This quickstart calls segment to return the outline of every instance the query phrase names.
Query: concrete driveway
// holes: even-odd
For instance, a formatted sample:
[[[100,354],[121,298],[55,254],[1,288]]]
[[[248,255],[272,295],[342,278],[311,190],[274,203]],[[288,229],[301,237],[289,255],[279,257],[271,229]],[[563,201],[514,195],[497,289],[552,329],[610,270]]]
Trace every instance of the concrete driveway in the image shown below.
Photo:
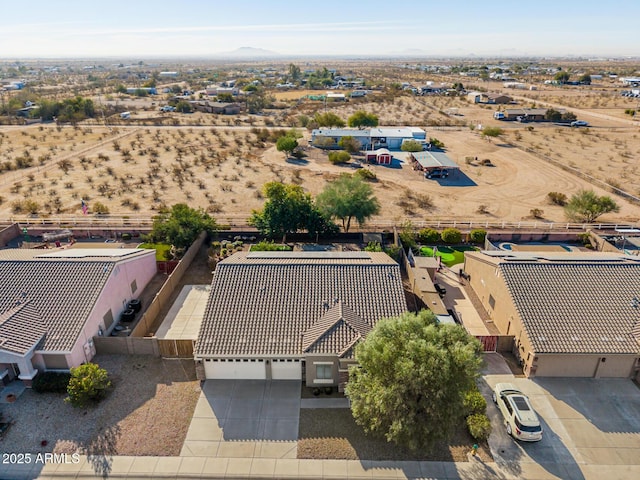
[[[204,384],[180,456],[233,457],[256,458],[296,458],[300,403],[300,381],[225,380],[207,380]]]
[[[621,379],[553,378],[525,379],[501,372],[485,374],[482,389],[489,404],[488,413],[494,427],[489,443],[495,459],[505,472],[519,478],[541,478],[586,479],[596,478],[635,479],[640,478],[640,390],[629,380]],[[510,382],[528,395],[541,420],[544,430],[543,441],[534,443],[517,442],[506,434],[502,416],[491,400],[491,390],[498,382]]]

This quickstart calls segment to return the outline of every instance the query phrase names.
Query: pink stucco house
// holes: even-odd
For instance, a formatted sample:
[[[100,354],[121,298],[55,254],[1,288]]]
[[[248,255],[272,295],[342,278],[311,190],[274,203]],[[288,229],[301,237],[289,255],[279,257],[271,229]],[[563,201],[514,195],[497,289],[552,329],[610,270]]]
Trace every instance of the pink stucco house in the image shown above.
[[[28,385],[40,370],[65,370],[91,360],[96,353],[92,338],[97,335],[108,335],[115,326],[120,314],[130,300],[138,296],[156,273],[155,251],[139,249],[91,249],[74,248],[54,251],[43,250],[15,249],[0,250],[0,383],[17,377]]]

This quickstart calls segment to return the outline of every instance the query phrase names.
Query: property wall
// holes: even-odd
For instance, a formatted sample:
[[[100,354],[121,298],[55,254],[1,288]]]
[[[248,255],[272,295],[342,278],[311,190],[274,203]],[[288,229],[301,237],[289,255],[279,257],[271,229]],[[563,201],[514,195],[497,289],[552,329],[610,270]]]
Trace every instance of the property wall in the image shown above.
[[[16,238],[21,235],[20,227],[15,223],[11,225],[0,230],[0,247],[7,246],[10,241]]]
[[[627,378],[631,377],[636,359],[636,355],[581,355],[577,354],[555,355],[545,355],[539,354],[537,362],[537,368],[535,372],[535,376],[540,377],[588,377],[605,378],[610,377]],[[605,362],[602,362],[602,358],[605,358]]]
[[[338,385],[339,378],[338,365],[338,359],[336,355],[308,355],[305,357],[306,369],[306,385],[310,387],[327,386],[334,386]],[[316,378],[316,364],[330,364],[332,367],[332,379],[328,380]]]
[[[152,302],[146,309],[143,315],[130,335],[134,337],[142,337],[148,334],[153,327],[160,312],[169,300],[174,290],[180,281],[186,270],[191,264],[201,247],[207,237],[206,232],[202,232],[185,253],[185,254],[156,295]]]
[[[104,334],[108,333],[105,328],[103,317],[111,308],[114,319],[118,318],[129,301],[137,296],[145,287],[156,273],[155,251],[151,250],[149,252],[131,259],[118,262],[114,268],[91,312],[83,330],[71,353],[67,358],[69,366],[76,366],[85,361],[91,360],[92,354],[85,354],[84,345],[97,335],[101,328]],[[137,287],[135,292],[131,292],[131,283],[135,280]]]

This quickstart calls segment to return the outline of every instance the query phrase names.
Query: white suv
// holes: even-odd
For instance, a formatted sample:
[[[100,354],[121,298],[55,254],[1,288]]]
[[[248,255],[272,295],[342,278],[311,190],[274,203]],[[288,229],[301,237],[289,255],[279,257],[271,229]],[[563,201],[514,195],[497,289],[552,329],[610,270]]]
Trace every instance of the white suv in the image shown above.
[[[529,401],[528,397],[510,383],[498,383],[495,387],[493,393],[493,400],[498,407],[504,418],[507,433],[517,439],[524,441],[538,441],[542,439],[543,430],[539,420]]]

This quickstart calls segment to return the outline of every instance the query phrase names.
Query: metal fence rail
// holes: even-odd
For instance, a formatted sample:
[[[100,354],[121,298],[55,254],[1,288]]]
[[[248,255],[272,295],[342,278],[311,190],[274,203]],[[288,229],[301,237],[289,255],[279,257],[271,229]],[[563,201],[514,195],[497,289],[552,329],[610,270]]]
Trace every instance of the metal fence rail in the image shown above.
[[[439,230],[446,228],[454,228],[464,231],[475,229],[483,229],[489,231],[503,230],[508,231],[584,231],[588,229],[597,230],[607,230],[639,228],[635,225],[623,223],[582,223],[527,221],[491,221],[448,219],[431,219],[417,220],[408,218],[391,220],[376,220],[360,226],[353,226],[351,232],[364,232],[390,230],[403,228],[409,220],[414,229],[431,228]],[[65,228],[117,228],[128,227],[151,228],[155,216],[144,215],[56,215],[45,217],[23,216],[15,216],[5,219],[0,219],[0,224],[9,224],[18,223],[20,227]],[[249,215],[221,215],[216,217],[216,222],[225,229],[255,231],[248,223]]]

